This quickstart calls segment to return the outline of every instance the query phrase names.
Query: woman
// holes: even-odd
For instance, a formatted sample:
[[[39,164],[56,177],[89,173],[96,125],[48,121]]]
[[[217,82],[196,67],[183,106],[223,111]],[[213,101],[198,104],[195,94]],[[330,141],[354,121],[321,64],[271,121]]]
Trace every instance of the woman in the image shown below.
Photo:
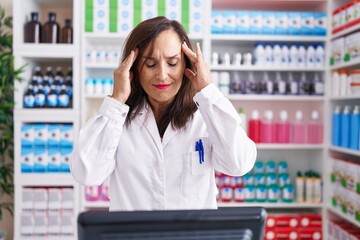
[[[196,45],[196,53],[192,51],[189,39],[181,25],[164,17],[158,17],[141,22],[130,34],[125,45],[122,64],[114,72],[114,87],[112,95],[105,98],[96,116],[90,119],[81,129],[78,141],[71,158],[71,172],[77,181],[86,185],[100,185],[110,175],[110,210],[157,210],[180,209],[217,209],[216,198],[217,191],[214,174],[215,170],[231,175],[243,175],[252,169],[257,153],[254,142],[249,139],[240,125],[241,121],[236,111],[232,105],[211,82],[210,72],[203,59],[199,44]]]

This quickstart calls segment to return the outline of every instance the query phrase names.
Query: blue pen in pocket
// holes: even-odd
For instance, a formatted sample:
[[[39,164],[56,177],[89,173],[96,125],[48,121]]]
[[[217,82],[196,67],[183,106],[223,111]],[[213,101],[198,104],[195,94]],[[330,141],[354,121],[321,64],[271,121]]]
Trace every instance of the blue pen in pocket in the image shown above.
[[[199,163],[202,164],[202,153],[201,148],[202,146],[200,145],[202,145],[200,141],[202,140],[198,141],[196,141],[196,145],[195,150],[198,152],[199,156]]]

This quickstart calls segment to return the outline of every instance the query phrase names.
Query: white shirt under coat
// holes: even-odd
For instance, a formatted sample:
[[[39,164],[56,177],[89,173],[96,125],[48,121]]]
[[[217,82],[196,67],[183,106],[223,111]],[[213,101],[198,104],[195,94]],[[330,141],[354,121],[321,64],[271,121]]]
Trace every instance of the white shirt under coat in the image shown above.
[[[241,119],[231,103],[218,89],[214,84],[210,84],[195,95],[194,100],[198,107],[193,119],[180,131],[172,129],[170,123],[161,140],[153,113],[149,105],[143,108],[128,128],[124,125],[129,107],[108,97],[105,98],[96,116],[92,117],[80,130],[79,138],[71,157],[71,172],[74,178],[82,184],[90,186],[102,184],[105,179],[110,175],[110,210],[158,210],[191,209],[217,209],[216,195],[218,191],[215,182],[214,170],[230,175],[237,176],[243,175],[251,170],[255,162],[257,154],[255,143],[247,135],[241,126]],[[204,163],[200,164],[198,154],[195,150],[195,143],[202,138],[205,154]]]

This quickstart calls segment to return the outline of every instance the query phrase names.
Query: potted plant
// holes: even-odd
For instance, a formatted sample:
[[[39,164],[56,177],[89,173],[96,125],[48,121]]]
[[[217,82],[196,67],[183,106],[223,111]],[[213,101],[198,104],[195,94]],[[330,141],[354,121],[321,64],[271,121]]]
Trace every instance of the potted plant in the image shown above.
[[[14,61],[12,41],[13,40],[12,33],[12,17],[6,16],[4,8],[0,5],[0,221],[3,221],[3,214],[4,210],[8,210],[12,216],[13,214],[13,195],[14,191],[13,178],[13,167],[14,163],[13,144],[13,122],[14,92],[14,81],[21,80],[20,74],[23,70],[23,66],[19,69],[14,69]],[[4,235],[2,239],[6,239]],[[1,238],[1,232],[0,234],[0,240]]]

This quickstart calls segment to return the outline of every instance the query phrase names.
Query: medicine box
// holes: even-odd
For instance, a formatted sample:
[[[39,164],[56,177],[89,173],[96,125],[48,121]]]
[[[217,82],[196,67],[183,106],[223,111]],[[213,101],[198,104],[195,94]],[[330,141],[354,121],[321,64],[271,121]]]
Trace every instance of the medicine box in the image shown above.
[[[41,147],[45,148],[47,144],[47,135],[48,137],[47,130],[47,125],[45,124],[34,124],[34,131],[35,135],[34,144],[35,147]]]
[[[302,35],[307,35],[307,36],[311,35],[315,32],[314,29],[315,21],[314,17],[314,13],[312,12],[303,12],[302,11],[301,16],[302,24],[301,22],[302,28]]]
[[[223,33],[224,25],[224,21],[223,12],[221,11],[212,11],[211,22],[211,33],[216,34]]]
[[[237,18],[236,27],[236,33],[241,34],[248,34],[249,32],[250,19],[249,12],[247,11],[237,11],[236,14]]]
[[[33,172],[34,168],[34,150],[32,147],[28,148],[23,147],[22,149],[21,147],[21,172]]]
[[[34,128],[32,124],[23,124],[21,127],[21,147],[32,147],[34,144]]]
[[[263,19],[262,12],[260,11],[251,11],[250,14],[250,33],[253,34],[261,34],[263,29]]]
[[[275,12],[275,34],[280,35],[284,35],[288,34],[288,16],[287,12]]]
[[[299,12],[289,12],[288,15],[288,33],[291,35],[301,35],[302,31],[301,18],[301,13]]]
[[[274,12],[270,11],[264,11],[262,15],[263,19],[263,29],[262,33],[265,34],[274,34],[275,32],[275,16]]]

